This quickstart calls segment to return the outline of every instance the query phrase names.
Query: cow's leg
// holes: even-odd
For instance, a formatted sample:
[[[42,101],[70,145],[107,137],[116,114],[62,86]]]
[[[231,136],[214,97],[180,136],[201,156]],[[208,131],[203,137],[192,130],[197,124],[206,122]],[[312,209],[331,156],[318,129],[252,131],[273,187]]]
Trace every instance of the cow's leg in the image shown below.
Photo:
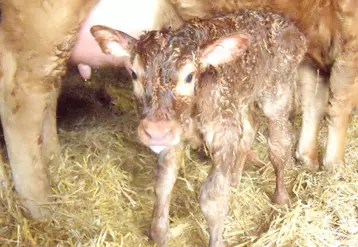
[[[300,81],[299,86],[300,94],[300,99],[302,110],[302,126],[299,140],[296,152],[296,159],[306,168],[312,171],[316,171],[319,169],[318,154],[318,138],[320,122],[327,110],[329,93],[327,83],[322,75],[309,64],[302,64],[299,69],[300,75]]]
[[[4,189],[8,188],[9,184],[8,178],[7,176],[5,167],[4,162],[2,155],[0,155],[0,192],[3,188]]]
[[[48,176],[47,160],[52,152],[58,152],[58,142],[55,121],[55,110],[58,91],[60,83],[60,77],[65,71],[65,65],[75,41],[77,31],[81,22],[96,1],[75,0],[57,1],[49,1],[35,0],[31,2],[31,8],[27,7],[29,3],[25,0],[12,1],[6,0],[2,2],[2,20],[0,30],[1,67],[2,75],[0,85],[0,113],[11,167],[16,189],[22,197],[25,205],[33,217],[40,218],[46,214],[47,210],[43,210],[40,205],[48,201],[50,193],[50,184]],[[56,23],[56,29],[52,23]]]
[[[344,163],[345,144],[348,126],[353,108],[357,105],[358,97],[357,98],[358,90],[358,74],[357,70],[358,58],[354,59],[351,57],[355,53],[343,55],[340,59],[337,59],[332,69],[330,81],[331,96],[329,100],[328,117],[328,136],[325,155],[323,162],[324,168],[330,171],[335,170],[336,166]]]
[[[43,144],[42,149],[43,147],[43,154],[45,163],[58,160],[60,153],[60,146],[57,131],[57,122],[56,115],[57,105],[57,101],[59,94],[59,87],[54,87],[49,96],[49,100],[46,109],[44,113],[44,118],[42,138]]]
[[[215,123],[217,124],[208,124],[208,126],[215,126],[213,131],[206,131],[205,141],[213,157],[213,167],[211,172],[206,180],[201,187],[199,198],[201,210],[207,222],[210,237],[209,246],[212,247],[220,247],[224,246],[222,234],[223,234],[224,224],[225,217],[228,211],[230,191],[230,183],[235,182],[240,172],[245,161],[246,154],[246,150],[243,150],[240,144],[240,133],[238,129],[231,128]],[[230,172],[234,172],[235,179]],[[214,133],[213,137],[211,133]]]
[[[159,156],[158,164],[156,174],[155,195],[156,195],[152,222],[151,226],[150,233],[151,238],[155,241],[158,247],[162,247],[167,246],[167,236],[169,225],[169,216],[170,196],[177,177],[178,170],[183,158],[183,147],[180,145],[176,147],[171,149],[167,152],[161,153]]]
[[[1,113],[1,118],[10,162],[16,189],[23,198],[24,204],[29,210],[33,217],[38,218],[42,216],[46,211],[40,207],[40,204],[47,202],[50,191],[50,184],[42,153],[43,144],[42,140],[43,136],[42,133],[44,121],[44,115],[50,96],[50,92],[44,92],[32,91],[28,84],[26,87],[17,88],[11,97],[5,97],[12,94],[8,92],[6,87],[1,87],[1,93],[3,97]],[[17,80],[18,76],[15,76],[15,85]],[[12,60],[8,58],[8,62]],[[37,83],[32,81],[27,81],[30,82]]]

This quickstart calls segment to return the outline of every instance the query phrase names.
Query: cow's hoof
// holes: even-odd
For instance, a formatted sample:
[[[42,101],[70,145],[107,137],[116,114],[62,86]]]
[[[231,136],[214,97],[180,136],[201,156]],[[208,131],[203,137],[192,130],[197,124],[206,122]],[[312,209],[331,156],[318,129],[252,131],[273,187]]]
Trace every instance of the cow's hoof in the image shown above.
[[[332,173],[338,172],[340,171],[340,167],[344,165],[344,161],[342,160],[330,160],[324,159],[323,162],[323,170],[327,171],[328,172],[334,172]]]
[[[40,205],[32,200],[24,200],[23,202],[24,206],[25,206],[33,219],[40,220],[45,220],[51,215],[51,211],[50,207],[44,205]]]
[[[301,154],[298,152],[296,152],[296,166],[302,169],[307,170],[313,173],[317,172],[319,169],[319,164],[318,159],[313,159],[307,155]]]

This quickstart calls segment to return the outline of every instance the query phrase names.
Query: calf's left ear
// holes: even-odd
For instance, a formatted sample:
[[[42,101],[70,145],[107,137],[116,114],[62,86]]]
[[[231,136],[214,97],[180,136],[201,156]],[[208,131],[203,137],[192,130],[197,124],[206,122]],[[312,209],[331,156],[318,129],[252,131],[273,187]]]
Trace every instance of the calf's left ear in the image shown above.
[[[113,29],[109,27],[100,25],[96,25],[91,27],[90,31],[92,35],[98,43],[103,52],[117,57],[124,56],[130,56],[130,45],[138,40],[129,35],[125,33],[118,30]]]
[[[224,63],[228,63],[236,59],[244,53],[247,49],[251,41],[251,37],[247,34],[235,34],[223,37],[216,40],[212,43],[201,49],[202,51],[201,59],[204,66],[211,65],[216,66]]]

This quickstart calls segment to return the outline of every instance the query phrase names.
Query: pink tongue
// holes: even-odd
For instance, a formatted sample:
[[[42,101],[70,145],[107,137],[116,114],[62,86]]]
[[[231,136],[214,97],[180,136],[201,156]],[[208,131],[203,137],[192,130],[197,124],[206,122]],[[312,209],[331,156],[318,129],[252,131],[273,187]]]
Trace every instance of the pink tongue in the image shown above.
[[[80,74],[83,79],[86,80],[90,79],[91,77],[91,67],[89,65],[83,64],[78,64],[77,66]]]
[[[152,150],[153,151],[158,154],[164,149],[167,147],[165,146],[150,146],[150,147]]]

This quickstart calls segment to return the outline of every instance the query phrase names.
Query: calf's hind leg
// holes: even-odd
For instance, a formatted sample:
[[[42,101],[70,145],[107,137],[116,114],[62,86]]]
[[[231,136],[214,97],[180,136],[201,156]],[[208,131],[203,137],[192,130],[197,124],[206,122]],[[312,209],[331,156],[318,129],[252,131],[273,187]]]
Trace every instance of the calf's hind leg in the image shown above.
[[[237,155],[236,161],[234,165],[231,170],[231,187],[235,187],[239,184],[242,173],[246,159],[250,155],[252,159],[256,159],[256,157],[254,157],[252,153],[250,154],[252,146],[257,132],[258,126],[253,119],[251,115],[247,110],[244,115],[245,116],[242,120],[242,133],[243,131],[242,137],[240,141],[240,151],[239,155]]]
[[[274,101],[264,105],[264,114],[268,117],[269,141],[269,158],[275,170],[276,180],[276,187],[273,200],[275,203],[282,204],[289,204],[289,197],[284,185],[284,169],[286,164],[293,155],[294,137],[294,133],[293,124],[291,123],[290,116],[292,111],[293,101],[289,90],[283,90],[283,95],[274,95],[271,99],[280,99],[279,103]]]
[[[289,197],[285,188],[284,183],[284,169],[286,164],[292,156],[293,152],[293,144],[292,127],[289,121],[289,117],[285,118],[275,119],[269,119],[269,157],[272,164],[274,166],[276,178],[276,187],[274,197],[273,199],[275,203],[280,204],[289,204]]]

